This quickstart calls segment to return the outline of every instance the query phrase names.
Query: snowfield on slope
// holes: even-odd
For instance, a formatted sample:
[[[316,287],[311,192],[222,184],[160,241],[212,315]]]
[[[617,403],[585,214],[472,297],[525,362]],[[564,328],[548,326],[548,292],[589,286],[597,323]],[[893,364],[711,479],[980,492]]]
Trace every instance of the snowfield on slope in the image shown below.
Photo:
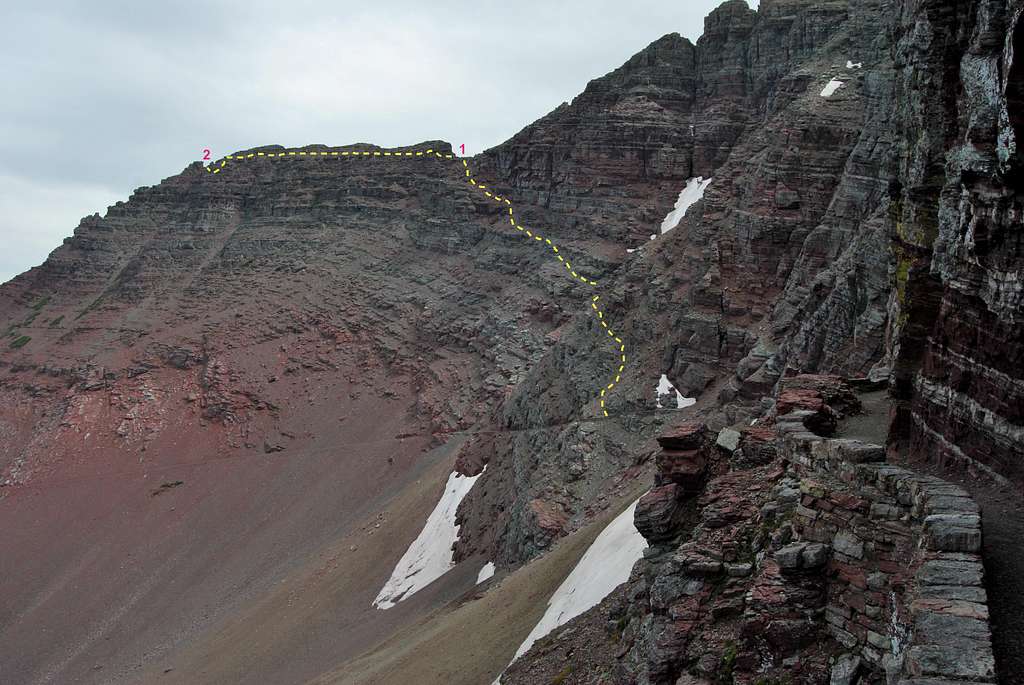
[[[832,96],[839,88],[843,86],[843,81],[833,78],[829,82],[823,89],[820,94],[821,97],[828,98]]]
[[[635,527],[633,522],[637,499],[611,522],[597,537],[574,568],[550,598],[545,614],[517,650],[513,661],[528,651],[535,641],[598,604],[617,587],[628,579],[634,564],[647,546],[647,542]]]
[[[660,232],[664,234],[676,227],[685,215],[688,209],[703,198],[706,189],[713,179],[698,176],[687,180],[686,185],[679,195],[674,208],[665,218],[662,223]]]
[[[481,569],[478,574],[476,583],[479,584],[493,577],[496,568],[494,563],[489,561]]]
[[[682,409],[690,406],[696,403],[696,399],[684,397],[671,383],[666,374],[662,374],[656,389],[656,405],[658,409],[671,408],[663,405],[662,399],[667,398],[670,403],[673,392],[675,395],[676,409]]]
[[[388,609],[422,589],[454,567],[452,546],[458,539],[459,527],[456,523],[456,514],[459,504],[469,492],[480,475],[469,477],[454,472],[449,475],[442,497],[429,516],[421,532],[399,561],[390,577],[373,602],[373,606],[382,610]]]

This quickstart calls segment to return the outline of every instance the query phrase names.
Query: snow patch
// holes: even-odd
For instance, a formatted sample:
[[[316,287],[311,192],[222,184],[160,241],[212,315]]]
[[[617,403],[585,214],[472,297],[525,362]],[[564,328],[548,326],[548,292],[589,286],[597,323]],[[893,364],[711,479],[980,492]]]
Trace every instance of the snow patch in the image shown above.
[[[548,607],[544,615],[515,653],[513,661],[526,653],[537,640],[598,604],[616,588],[628,579],[634,563],[640,558],[648,543],[636,529],[633,522],[636,500],[620,514],[599,534],[578,563],[548,601]]]
[[[666,374],[662,374],[656,389],[656,405],[658,409],[667,408],[671,408],[663,406],[662,399],[665,395],[670,397],[673,393],[675,394],[676,408],[681,409],[694,405],[697,399],[684,397],[670,382]]]
[[[476,583],[479,584],[493,577],[495,570],[495,564],[492,562],[487,562],[481,569],[478,574]]]
[[[684,216],[689,207],[703,198],[706,189],[713,179],[711,178],[705,179],[701,176],[688,179],[686,186],[680,193],[675,204],[675,208],[666,216],[661,225],[661,233],[663,234],[676,227]]]
[[[449,476],[440,500],[431,513],[419,535],[399,561],[390,577],[373,602],[373,606],[382,610],[388,609],[422,589],[443,575],[454,566],[452,545],[458,540],[459,528],[455,521],[458,507],[480,475],[469,477],[453,472]]]
[[[849,60],[848,60],[846,64],[846,69],[860,69],[864,66],[862,62],[855,63]]]
[[[843,85],[843,81],[833,78],[829,82],[823,89],[820,93],[821,97],[830,97]]]

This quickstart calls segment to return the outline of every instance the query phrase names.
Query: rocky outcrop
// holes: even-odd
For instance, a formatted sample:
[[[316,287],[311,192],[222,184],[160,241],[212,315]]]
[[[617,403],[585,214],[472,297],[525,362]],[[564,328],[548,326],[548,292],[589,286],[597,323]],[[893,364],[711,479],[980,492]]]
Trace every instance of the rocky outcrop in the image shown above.
[[[652,545],[670,544],[678,535],[687,510],[686,502],[702,491],[709,469],[715,459],[707,427],[701,423],[685,423],[668,430],[657,438],[662,449],[656,457],[655,487],[640,498],[634,513],[634,525]]]
[[[662,449],[656,458],[656,483],[670,482],[679,486],[681,493],[692,494],[701,491],[709,468],[712,454],[709,430],[704,424],[691,422],[680,425],[659,436],[657,440]]]
[[[793,512],[793,531],[806,540],[830,545],[828,600],[825,616],[829,633],[845,648],[863,660],[863,668],[886,674],[892,680],[926,678],[995,683],[995,666],[989,629],[986,594],[982,581],[980,510],[965,490],[942,480],[883,463],[884,452],[881,446],[851,445],[850,441],[824,439],[806,431],[795,421],[782,425],[782,456],[793,464],[800,479],[800,503]]]
[[[671,482],[665,485],[655,486],[639,499],[634,516],[634,526],[652,545],[671,541],[678,534],[684,509],[683,504],[685,493],[678,484]]]
[[[695,678],[695,682],[746,681],[755,674],[768,678],[784,673],[813,682],[827,672],[828,651],[819,645],[822,626],[808,619],[820,613],[825,600],[825,546],[792,545],[792,529],[783,524],[778,502],[791,509],[795,504],[795,483],[775,464],[733,472],[713,479],[697,501],[698,518],[691,529],[677,531],[683,541],[666,547],[661,538],[650,539],[651,545],[627,594],[636,599],[629,609],[630,622],[623,632],[622,682],[675,683],[680,676]]]
[[[626,612],[620,679],[624,682],[661,683],[689,682],[766,682],[785,677],[802,682],[961,682],[996,682],[981,561],[981,524],[978,507],[961,487],[885,463],[885,448],[851,439],[823,437],[807,429],[800,411],[778,415],[775,428],[753,433],[760,441],[772,437],[779,459],[766,466],[740,467],[711,479],[697,501],[697,519],[678,520],[674,538],[667,517],[657,519],[675,485],[652,488],[644,516],[637,507],[637,526],[652,544],[634,573],[626,594],[634,599]],[[855,398],[844,393],[832,393],[838,403]],[[681,430],[683,440],[690,440],[696,430]],[[823,385],[839,388],[838,378]]]
[[[45,264],[0,287],[0,313],[15,337],[28,336],[32,342],[5,351],[0,363],[8,371],[0,387],[7,407],[17,406],[26,383],[50,394],[56,402],[78,402],[92,389],[124,394],[140,378],[160,376],[168,385],[155,395],[170,424],[195,422],[192,431],[218,425],[211,444],[261,445],[263,436],[314,411],[321,434],[334,434],[339,419],[309,407],[327,407],[325,394],[304,386],[312,378],[342,401],[331,413],[373,395],[386,402],[397,397],[390,376],[413,393],[405,432],[446,433],[478,423],[537,360],[564,316],[555,302],[542,313],[520,287],[495,287],[495,265],[540,263],[542,257],[487,226],[502,220],[496,209],[472,194],[449,160],[325,158],[331,148],[313,147],[308,157],[235,161],[215,176],[196,165],[152,188],[139,189],[127,203],[118,203],[103,217],[88,217]],[[23,462],[15,482],[65,449],[43,434],[6,440],[0,455],[0,469],[16,457]],[[174,435],[160,430],[148,442],[173,442]],[[96,425],[92,436],[108,440],[106,426]],[[415,148],[449,149],[446,144],[427,142]],[[116,447],[118,420],[108,436]],[[4,420],[17,424],[22,420],[10,412]]]

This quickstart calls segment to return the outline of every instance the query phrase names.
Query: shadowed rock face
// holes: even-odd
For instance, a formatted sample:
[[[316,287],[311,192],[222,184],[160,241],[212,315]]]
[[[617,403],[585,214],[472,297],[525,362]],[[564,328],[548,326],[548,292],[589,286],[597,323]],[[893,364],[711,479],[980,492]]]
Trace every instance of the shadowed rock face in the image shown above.
[[[890,439],[908,447],[915,456],[990,470],[1019,483],[1024,477],[1024,316],[1024,289],[1019,278],[1024,259],[1021,225],[1022,205],[1021,160],[1018,147],[1021,87],[1019,2],[958,3],[904,2],[896,54],[903,70],[898,86],[907,99],[904,131],[910,144],[900,172],[904,188],[895,205],[898,220],[892,242],[899,258],[895,302],[898,348],[896,371],[898,397],[902,400]]]

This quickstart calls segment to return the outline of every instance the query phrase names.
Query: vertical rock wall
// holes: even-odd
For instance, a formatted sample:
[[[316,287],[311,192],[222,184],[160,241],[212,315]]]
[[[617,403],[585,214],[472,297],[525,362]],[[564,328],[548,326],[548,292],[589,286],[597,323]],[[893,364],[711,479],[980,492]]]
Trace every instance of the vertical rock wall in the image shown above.
[[[1024,72],[1016,48],[1023,42],[1019,1],[948,2],[908,0],[903,3],[897,52],[900,97],[908,104],[903,113],[905,146],[900,177],[902,191],[894,210],[897,216],[893,245],[899,262],[893,303],[896,397],[900,400],[891,439],[917,456],[979,468],[1019,482],[1024,478],[1024,285],[1024,250],[1022,161],[1017,141],[1021,133],[1021,95]]]

